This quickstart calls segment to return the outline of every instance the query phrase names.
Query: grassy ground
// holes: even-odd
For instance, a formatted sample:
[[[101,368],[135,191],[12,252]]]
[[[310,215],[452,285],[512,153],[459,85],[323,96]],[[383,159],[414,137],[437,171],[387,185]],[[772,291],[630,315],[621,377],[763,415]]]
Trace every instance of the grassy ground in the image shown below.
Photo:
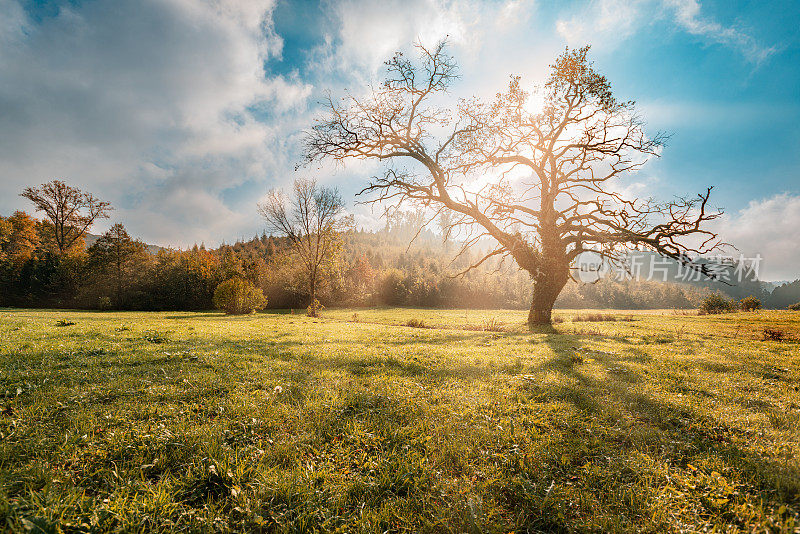
[[[59,311],[0,310],[0,517],[0,529],[39,531],[152,531],[529,532],[594,531],[599,532],[800,531],[800,313],[780,312],[699,316],[635,313],[628,321],[579,321],[587,312],[559,311],[555,332],[528,333],[523,326],[524,312],[386,310],[327,310],[321,321],[284,313],[229,318],[216,313],[103,313]],[[764,327],[782,329],[788,341],[761,341]],[[402,327],[413,319],[427,328]]]

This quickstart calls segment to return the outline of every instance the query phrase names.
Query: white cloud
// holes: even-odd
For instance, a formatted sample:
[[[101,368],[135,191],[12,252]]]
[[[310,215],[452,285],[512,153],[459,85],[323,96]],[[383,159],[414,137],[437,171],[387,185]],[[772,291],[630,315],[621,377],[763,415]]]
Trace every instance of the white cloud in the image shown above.
[[[736,28],[724,26],[717,22],[701,16],[700,11],[701,7],[698,0],[664,0],[666,6],[674,10],[676,22],[689,33],[707,38],[713,42],[732,47],[742,53],[747,60],[754,64],[759,65],[777,51],[776,46],[767,47],[760,44],[751,36]]]
[[[256,232],[263,226],[254,209],[257,194],[271,186],[285,184],[293,179],[300,131],[312,124],[313,104],[324,88],[339,96],[345,86],[359,91],[381,78],[382,62],[417,39],[429,45],[446,36],[471,80],[461,88],[467,93],[498,90],[513,68],[525,75],[532,64],[542,71],[554,53],[531,54],[528,25],[536,7],[533,0],[511,0],[490,4],[472,0],[422,0],[386,2],[359,0],[322,4],[331,25],[316,30],[327,33],[312,65],[290,75],[272,75],[264,69],[265,61],[282,55],[284,45],[271,20],[275,0],[121,0],[113,3],[93,2],[65,8],[41,21],[29,21],[20,0],[0,0],[0,147],[0,214],[28,206],[16,195],[23,187],[59,177],[113,203],[118,211],[93,231],[101,231],[112,222],[124,222],[131,233],[152,242],[188,245],[199,239],[209,244]],[[321,183],[339,185],[347,197],[378,171],[373,163],[361,162],[335,172],[329,166],[303,171],[319,176]],[[489,59],[492,67],[475,76],[476,66]]]
[[[339,22],[338,43],[335,52],[343,68],[365,68],[371,72],[378,72],[383,62],[399,49],[408,47],[409,43],[415,41],[431,44],[448,35],[451,41],[466,44],[478,37],[467,30],[476,23],[475,16],[477,8],[466,2],[454,2],[449,5],[432,0],[391,0],[380,2],[351,0],[336,3],[333,11]]]
[[[293,179],[300,131],[312,125],[313,103],[326,88],[336,97],[347,87],[357,92],[381,78],[382,62],[417,39],[429,45],[448,35],[463,77],[454,88],[453,96],[490,95],[502,88],[511,73],[523,75],[524,84],[541,81],[564,41],[540,32],[534,0],[508,0],[491,4],[475,0],[344,1],[323,3],[331,25],[314,29],[324,34],[310,64],[291,75],[274,75],[264,70],[265,62],[282,54],[284,44],[270,20],[275,0],[126,0],[80,3],[40,22],[29,20],[19,0],[0,0],[0,214],[29,205],[15,195],[24,187],[59,177],[115,203],[114,218],[149,242],[187,246],[199,240],[210,245],[253,234],[263,227],[255,211],[256,196],[272,185],[285,184]],[[634,34],[654,13],[669,14],[689,33],[742,50],[756,60],[767,57],[747,35],[704,18],[696,2],[600,0],[559,20],[558,32],[572,45],[587,42],[618,43]],[[378,170],[373,162],[352,162],[344,170],[328,165],[303,171],[317,176],[322,184],[340,186],[347,198]],[[367,207],[352,208],[362,224],[376,224]]]
[[[0,3],[0,41],[9,45],[23,36],[27,28],[27,18],[23,9],[17,2],[9,1],[4,1]]]
[[[644,21],[645,12],[642,8],[645,2],[641,0],[630,1],[622,0],[599,0],[590,4],[588,8],[582,7],[568,18],[560,18],[556,23],[556,29],[571,47],[577,47],[590,44],[599,50],[605,50],[612,49],[641,29],[640,26]]]
[[[784,193],[767,198],[751,201],[748,206],[736,213],[726,214],[715,222],[711,229],[718,232],[723,240],[733,245],[748,259],[760,255],[763,259],[760,265],[759,278],[763,280],[793,280],[800,277],[800,237],[800,194]]]
[[[384,62],[399,50],[415,56],[411,43],[420,43],[430,46],[447,37],[451,53],[457,56],[462,72],[468,72],[471,66],[480,63],[482,77],[474,76],[470,88],[480,87],[485,80],[495,92],[511,72],[527,74],[533,64],[539,73],[555,55],[551,52],[559,48],[547,38],[531,39],[532,17],[537,7],[535,0],[508,0],[490,3],[473,0],[390,0],[383,2],[368,0],[344,0],[330,5],[330,15],[335,22],[335,31],[328,34],[315,55],[314,72],[324,75],[326,84],[330,84],[333,75],[338,74],[343,85],[351,89],[360,89],[380,79]],[[546,54],[534,54],[534,50],[545,50]]]
[[[743,30],[732,26],[726,26],[708,17],[702,15],[700,2],[696,0],[596,0],[575,10],[570,16],[559,18],[556,23],[556,29],[569,45],[574,47],[590,44],[596,49],[605,51],[612,50],[654,21],[663,18],[671,19],[676,26],[690,34],[700,37],[709,42],[727,46],[741,53],[748,62],[759,65],[777,51],[776,46],[765,46]]]
[[[209,236],[219,235],[228,237],[228,241],[244,235],[232,233],[238,229],[243,231],[249,226],[247,213],[231,210],[214,194],[189,186],[178,186],[169,188],[168,193],[157,197],[150,197],[148,201],[149,207],[146,218],[140,218],[141,213],[137,210],[123,209],[113,215],[124,220],[132,219],[138,221],[137,228],[145,235],[159,235],[158,244],[162,246],[184,247],[191,243],[204,243],[210,246]],[[243,237],[251,237],[255,232],[251,231]]]
[[[158,242],[164,240],[187,245],[197,238],[212,242],[259,226],[252,199],[243,199],[243,203],[221,202],[225,191],[251,181],[272,181],[287,168],[286,136],[298,129],[297,116],[306,110],[311,87],[305,83],[280,77],[265,78],[264,61],[280,52],[281,42],[270,29],[272,2],[180,0],[129,0],[110,3],[98,2],[61,10],[58,14],[33,25],[15,0],[0,1],[0,43],[14,43],[0,48],[0,211],[5,212],[24,206],[15,195],[25,186],[59,177],[112,202],[119,210],[112,216],[128,225],[131,233]],[[251,212],[248,217],[234,214],[233,207]],[[261,120],[263,111],[272,114],[273,122]]]

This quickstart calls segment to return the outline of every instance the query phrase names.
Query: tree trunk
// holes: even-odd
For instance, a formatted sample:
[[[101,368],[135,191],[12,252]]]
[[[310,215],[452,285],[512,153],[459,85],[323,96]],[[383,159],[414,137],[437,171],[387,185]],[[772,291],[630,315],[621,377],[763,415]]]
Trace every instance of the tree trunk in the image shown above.
[[[318,315],[317,307],[316,290],[316,275],[317,274],[313,273],[310,279],[310,285],[311,301],[308,315],[312,317],[317,317]]]
[[[531,253],[530,262],[517,260],[520,265],[530,273],[533,279],[533,298],[528,317],[528,328],[551,325],[552,308],[558,296],[569,278],[570,266],[567,257],[565,247],[561,240],[557,224],[558,216],[554,208],[555,194],[550,192],[542,197],[542,202],[539,234],[541,239],[541,248],[539,254]]]
[[[122,277],[121,268],[121,261],[118,260],[116,267],[116,281],[115,304],[116,309],[120,309],[121,292],[122,280],[121,282]]]
[[[547,262],[533,275],[534,285],[533,298],[528,317],[528,327],[551,325],[552,308],[561,291],[569,278],[569,266],[558,262]]]
[[[531,306],[528,317],[528,323],[529,327],[540,326],[547,326],[551,325],[551,316],[554,303],[566,283],[566,278],[542,276],[534,281],[534,292]]]

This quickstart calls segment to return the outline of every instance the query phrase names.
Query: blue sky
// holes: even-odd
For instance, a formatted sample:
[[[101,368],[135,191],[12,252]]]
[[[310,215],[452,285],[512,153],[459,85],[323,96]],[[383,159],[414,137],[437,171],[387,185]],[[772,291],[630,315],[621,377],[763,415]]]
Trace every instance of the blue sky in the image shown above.
[[[753,2],[676,0],[601,0],[590,2],[427,0],[387,1],[350,0],[334,2],[158,0],[70,1],[0,0],[0,214],[30,207],[17,194],[23,187],[59,177],[111,201],[117,207],[111,222],[123,222],[132,233],[151,243],[185,246],[202,241],[210,245],[254,235],[262,230],[254,204],[271,187],[287,184],[294,178],[300,132],[312,123],[324,92],[341,95],[346,88],[356,93],[380,79],[382,60],[416,40],[431,43],[447,34],[462,74],[452,96],[489,96],[501,89],[512,72],[531,85],[542,80],[549,64],[564,47],[591,44],[596,67],[610,79],[617,97],[636,100],[651,131],[667,130],[672,136],[660,159],[649,163],[631,182],[636,192],[661,198],[696,193],[714,184],[714,201],[728,213],[718,228],[746,254],[762,253],[767,280],[800,276],[800,20],[800,1]],[[365,163],[346,167],[302,170],[340,188],[348,200],[377,169]],[[367,226],[381,225],[377,215],[351,204],[358,221]]]

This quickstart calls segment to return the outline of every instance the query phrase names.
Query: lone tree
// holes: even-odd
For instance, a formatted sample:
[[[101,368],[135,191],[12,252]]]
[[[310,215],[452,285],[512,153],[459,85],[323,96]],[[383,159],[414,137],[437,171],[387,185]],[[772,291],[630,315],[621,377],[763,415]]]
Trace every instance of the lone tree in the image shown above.
[[[399,53],[386,63],[388,75],[384,83],[363,97],[348,95],[340,101],[328,100],[326,115],[305,135],[305,164],[329,158],[340,163],[352,158],[385,161],[388,169],[358,194],[372,193],[367,203],[389,201],[395,207],[407,202],[423,207],[441,222],[445,234],[462,236],[462,253],[488,236],[497,245],[466,270],[474,268],[491,258],[511,258],[532,277],[534,291],[528,325],[550,325],[553,304],[571,275],[570,266],[582,252],[595,252],[611,263],[623,264],[628,251],[643,248],[691,265],[690,255],[705,253],[718,245],[716,235],[702,226],[722,213],[707,206],[711,188],[694,198],[683,198],[664,203],[624,197],[620,179],[640,168],[650,156],[658,156],[664,142],[664,135],[646,136],[633,101],[617,102],[607,79],[596,72],[587,58],[588,47],[566,51],[555,60],[546,83],[535,91],[542,104],[537,108],[532,94],[523,90],[519,77],[512,77],[508,88],[492,101],[459,100],[454,111],[440,105],[457,73],[455,63],[441,43],[432,50],[418,45],[422,61],[412,62]],[[707,274],[705,267],[692,265]]]
[[[269,191],[266,201],[258,205],[259,212],[265,220],[270,231],[288,238],[304,269],[308,279],[310,299],[308,314],[313,317],[318,316],[319,304],[317,298],[317,291],[320,275],[327,264],[332,261],[340,249],[341,241],[341,232],[351,226],[351,218],[343,215],[344,203],[341,196],[335,188],[318,187],[314,179],[297,179],[294,183],[291,199],[282,190],[274,189]]]
[[[108,218],[108,212],[112,209],[110,203],[99,200],[89,193],[85,193],[58,180],[54,180],[36,187],[28,187],[19,195],[32,201],[37,211],[43,211],[53,226],[54,240],[61,256],[78,240],[81,239],[97,218]]]

